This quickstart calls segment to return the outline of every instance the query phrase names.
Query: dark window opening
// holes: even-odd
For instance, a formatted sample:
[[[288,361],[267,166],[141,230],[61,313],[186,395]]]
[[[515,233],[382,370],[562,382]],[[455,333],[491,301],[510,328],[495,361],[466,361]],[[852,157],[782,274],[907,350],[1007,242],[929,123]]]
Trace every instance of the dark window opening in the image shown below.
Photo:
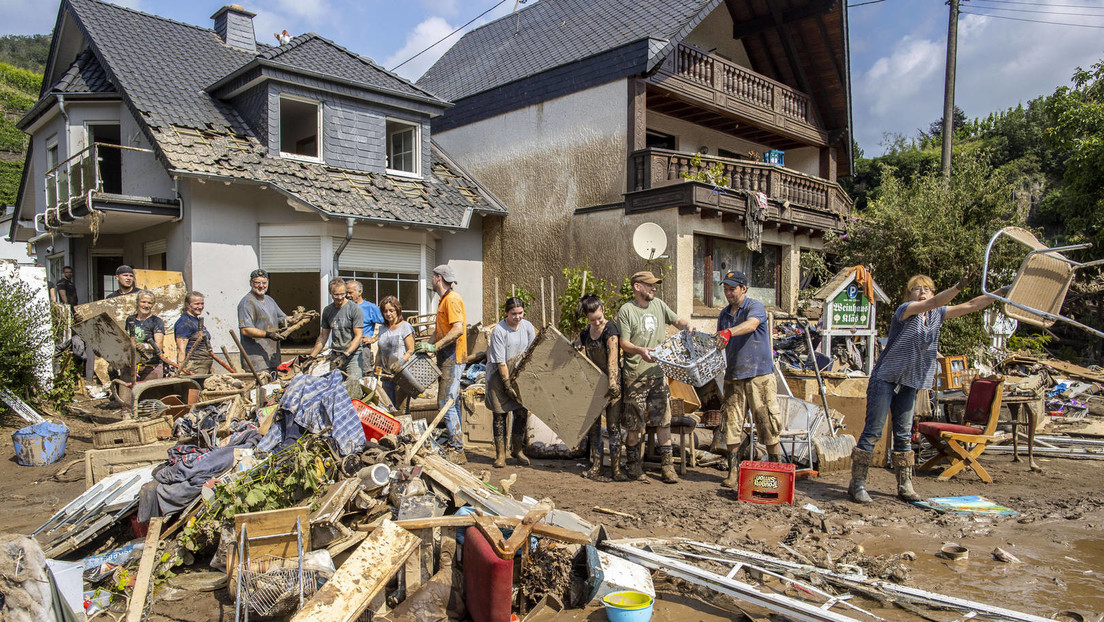
[[[96,143],[96,152],[99,180],[99,190],[106,193],[122,194],[122,166],[121,149],[117,148],[121,144],[119,124],[93,124],[87,126],[89,143]]]
[[[280,149],[282,153],[313,158],[319,158],[319,125],[320,105],[313,102],[307,102],[284,98],[280,98]]]
[[[751,252],[743,241],[700,235],[694,235],[693,293],[695,305],[714,308],[723,308],[727,303],[720,282],[726,272],[733,270],[744,272],[749,278],[748,295],[768,306],[781,307],[781,246],[763,244],[761,252]]]
[[[734,152],[723,148],[718,148],[718,156],[728,158],[742,160],[751,160],[747,155]]]
[[[675,150],[677,142],[675,136],[659,132],[648,130],[646,133],[646,147],[650,149],[653,148],[660,148],[664,149]]]

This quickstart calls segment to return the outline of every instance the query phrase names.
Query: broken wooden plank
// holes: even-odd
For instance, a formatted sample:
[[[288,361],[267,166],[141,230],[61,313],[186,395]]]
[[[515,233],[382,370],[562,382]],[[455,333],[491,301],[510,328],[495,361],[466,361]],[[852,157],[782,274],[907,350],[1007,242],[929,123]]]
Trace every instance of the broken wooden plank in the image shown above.
[[[410,556],[406,561],[401,576],[403,580],[403,593],[408,596],[420,589],[429,579],[431,575],[431,568],[426,568],[424,561],[427,548],[432,551],[432,530],[423,529],[414,532],[420,539],[420,544],[415,554]]]
[[[95,483],[112,474],[130,470],[140,467],[163,462],[167,459],[167,450],[176,445],[176,440],[140,446],[105,449],[87,449],[84,456],[85,478],[86,488],[91,488]]]
[[[411,531],[434,528],[465,528],[475,525],[475,519],[470,515],[455,515],[407,521],[397,521],[395,524]],[[541,537],[547,537],[568,543],[579,544],[594,544],[594,538],[586,533],[544,523],[537,523],[532,526],[532,534]],[[496,517],[487,517],[497,528],[516,528],[523,519],[510,517]],[[357,531],[368,532],[374,531],[379,525],[370,523],[362,523],[356,526]]]
[[[387,583],[419,546],[421,539],[390,521],[385,519],[338,569],[322,588],[292,617],[291,622],[350,622],[358,617],[375,597],[380,594]]]
[[[163,517],[154,517],[149,520],[148,529],[138,570],[127,612],[126,622],[142,622],[145,604],[151,581],[151,576],[157,560],[160,555],[159,543]]]
[[[571,448],[577,447],[597,418],[601,415],[609,401],[607,395],[608,377],[583,354],[577,351],[565,337],[552,326],[545,328],[530,347],[514,374],[519,400],[531,413],[542,421]]]
[[[408,450],[406,454],[407,461],[414,456],[443,418],[448,410],[454,405],[454,399],[448,399],[431,423],[427,427],[417,440]]]
[[[319,508],[310,514],[310,525],[337,523],[345,513],[345,507],[349,500],[358,490],[361,480],[355,477],[345,479],[335,485],[331,486],[319,502]]]

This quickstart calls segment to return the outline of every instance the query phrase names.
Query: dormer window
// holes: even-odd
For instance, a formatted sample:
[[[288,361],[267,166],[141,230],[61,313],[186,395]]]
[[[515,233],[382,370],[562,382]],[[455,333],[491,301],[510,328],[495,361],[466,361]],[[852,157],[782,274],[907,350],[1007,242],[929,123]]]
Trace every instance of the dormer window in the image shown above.
[[[281,156],[321,162],[322,107],[320,102],[281,94],[279,114],[280,148]]]
[[[387,172],[407,176],[420,176],[420,152],[419,148],[420,130],[418,125],[392,119],[388,119],[386,124],[387,144]]]

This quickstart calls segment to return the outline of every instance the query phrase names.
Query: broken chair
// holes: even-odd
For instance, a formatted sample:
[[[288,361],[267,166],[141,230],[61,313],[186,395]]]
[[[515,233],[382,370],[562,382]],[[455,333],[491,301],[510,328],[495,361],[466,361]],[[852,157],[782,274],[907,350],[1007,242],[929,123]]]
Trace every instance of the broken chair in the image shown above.
[[[1049,248],[1042,243],[1030,231],[1017,227],[1006,227],[997,232],[990,240],[985,253],[981,287],[983,293],[1003,303],[1003,312],[1007,317],[1039,327],[1048,328],[1059,320],[1066,322],[1100,337],[1104,337],[1104,333],[1074,320],[1060,315],[1061,308],[1069,288],[1078,269],[1104,263],[1104,259],[1083,263],[1068,258],[1059,253],[1066,251],[1092,248],[1090,243]],[[1002,237],[1006,237],[1030,249],[1020,266],[1007,294],[989,290],[988,283],[990,255],[996,243]]]
[[[937,478],[945,482],[968,466],[986,483],[992,483],[993,479],[977,460],[988,444],[1003,438],[1003,434],[996,431],[1003,395],[1003,377],[994,376],[974,379],[965,405],[962,425],[932,421],[921,422],[918,426],[920,432],[939,453],[919,467],[920,471],[931,469],[944,462],[950,464]]]

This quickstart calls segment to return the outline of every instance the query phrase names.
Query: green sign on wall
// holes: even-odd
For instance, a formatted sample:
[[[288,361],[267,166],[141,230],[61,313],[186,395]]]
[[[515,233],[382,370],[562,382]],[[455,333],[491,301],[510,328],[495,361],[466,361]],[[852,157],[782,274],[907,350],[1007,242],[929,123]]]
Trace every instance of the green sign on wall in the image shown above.
[[[866,328],[870,326],[871,303],[856,283],[852,282],[832,300],[831,305],[832,327],[843,327]]]

